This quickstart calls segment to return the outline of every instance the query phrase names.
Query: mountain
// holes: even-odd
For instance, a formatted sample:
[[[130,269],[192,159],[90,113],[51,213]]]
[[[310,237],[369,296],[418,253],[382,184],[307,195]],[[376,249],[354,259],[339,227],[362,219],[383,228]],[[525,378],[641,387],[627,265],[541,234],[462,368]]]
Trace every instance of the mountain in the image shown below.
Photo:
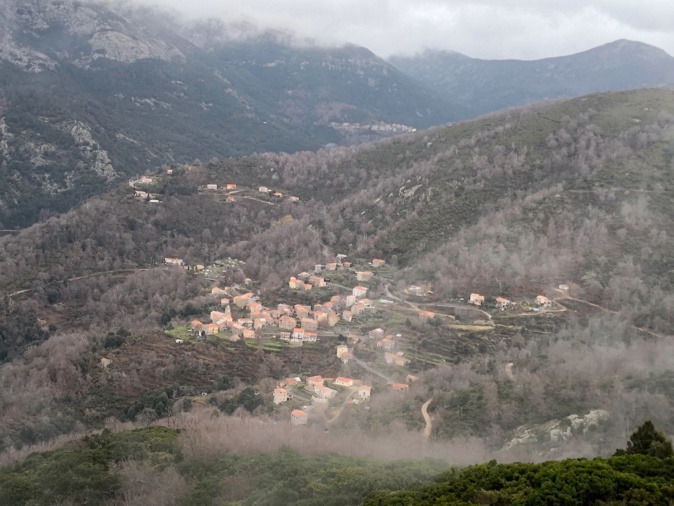
[[[272,35],[244,42],[197,37],[198,28],[184,28],[158,12],[129,10],[119,6],[70,0],[9,0],[2,3],[0,29],[0,223],[5,229],[28,225],[40,217],[65,210],[117,180],[168,163],[241,155],[262,151],[295,151],[317,148],[328,143],[343,143],[378,138],[451,119],[450,108],[420,85],[362,47],[348,46],[340,49],[296,48]]]
[[[573,97],[598,92],[674,85],[674,59],[661,49],[643,43],[624,40],[620,40],[573,55],[531,61],[515,60],[485,60],[472,58],[455,52],[428,50],[418,55],[409,57],[392,57],[389,61],[398,68],[427,86],[450,103],[465,107],[465,118],[547,99]]]

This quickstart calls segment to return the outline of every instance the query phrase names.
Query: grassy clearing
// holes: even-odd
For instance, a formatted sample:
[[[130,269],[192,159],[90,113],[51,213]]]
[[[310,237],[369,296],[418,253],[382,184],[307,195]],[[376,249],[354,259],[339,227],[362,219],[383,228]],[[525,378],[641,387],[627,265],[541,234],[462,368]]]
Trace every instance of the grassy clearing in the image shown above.
[[[469,332],[486,332],[493,331],[495,327],[491,326],[469,325],[455,324],[451,324],[446,327],[456,330],[459,330]]]
[[[176,339],[181,339],[187,341],[192,341],[196,342],[196,335],[191,330],[190,325],[181,325],[183,326],[178,326],[171,329],[165,330],[164,333]]]

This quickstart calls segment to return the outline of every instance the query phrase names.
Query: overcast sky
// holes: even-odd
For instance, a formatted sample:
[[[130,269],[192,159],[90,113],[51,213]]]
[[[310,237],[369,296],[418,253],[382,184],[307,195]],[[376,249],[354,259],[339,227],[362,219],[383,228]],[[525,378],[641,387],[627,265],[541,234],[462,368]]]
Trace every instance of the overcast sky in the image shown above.
[[[364,46],[384,58],[394,54],[410,54],[426,48],[453,50],[473,57],[497,59],[509,58],[532,59],[570,54],[618,39],[639,40],[659,47],[674,55],[674,0],[189,0],[136,0],[146,4],[163,6],[191,17],[218,17],[228,22],[245,21],[264,27],[289,29],[299,35],[330,43],[349,42]]]

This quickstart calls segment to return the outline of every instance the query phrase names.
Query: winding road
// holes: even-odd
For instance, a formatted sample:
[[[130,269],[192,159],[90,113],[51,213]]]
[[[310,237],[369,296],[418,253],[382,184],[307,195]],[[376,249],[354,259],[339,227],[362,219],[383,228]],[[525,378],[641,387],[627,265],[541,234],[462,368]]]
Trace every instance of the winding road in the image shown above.
[[[432,402],[432,398],[425,402],[422,406],[421,411],[423,417],[425,421],[425,426],[423,430],[423,435],[426,440],[429,439],[432,431],[432,418],[428,412],[428,408],[431,402]]]

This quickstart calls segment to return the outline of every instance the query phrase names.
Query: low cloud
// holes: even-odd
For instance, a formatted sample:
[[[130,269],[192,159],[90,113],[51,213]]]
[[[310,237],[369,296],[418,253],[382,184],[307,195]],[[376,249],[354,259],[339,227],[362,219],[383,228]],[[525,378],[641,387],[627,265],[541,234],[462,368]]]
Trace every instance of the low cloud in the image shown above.
[[[182,18],[216,17],[226,22],[245,22],[267,28],[291,30],[300,37],[308,37],[322,43],[333,44],[348,42],[365,46],[384,58],[393,54],[411,54],[427,48],[453,50],[473,57],[493,59],[533,59],[574,53],[619,39],[639,40],[659,47],[674,55],[674,34],[669,23],[674,17],[674,2],[662,0],[629,1],[601,0],[586,1],[580,0],[516,0],[506,3],[495,0],[421,0],[413,2],[406,0],[337,0],[330,2],[317,2],[313,0],[250,0],[244,3],[237,0],[199,0],[189,3],[178,0],[134,0],[140,3],[167,8],[179,13]]]

